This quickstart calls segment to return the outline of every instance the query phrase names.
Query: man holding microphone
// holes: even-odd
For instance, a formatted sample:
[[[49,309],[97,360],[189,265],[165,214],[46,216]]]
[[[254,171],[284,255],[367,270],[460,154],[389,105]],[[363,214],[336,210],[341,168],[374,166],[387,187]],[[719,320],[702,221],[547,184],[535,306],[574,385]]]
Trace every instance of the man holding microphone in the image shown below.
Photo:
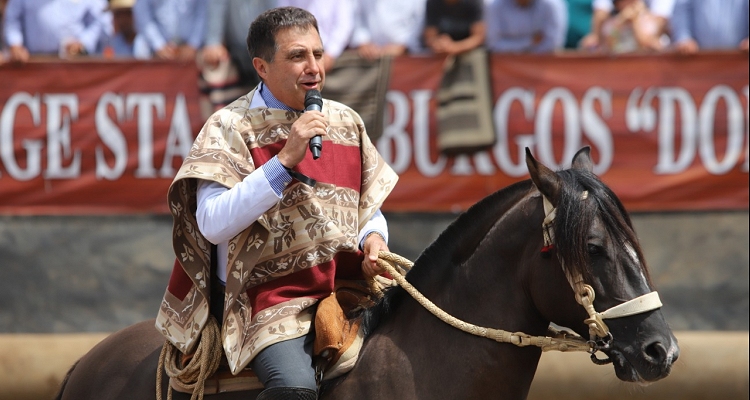
[[[252,23],[247,41],[253,65],[262,81],[254,90],[212,115],[203,127],[170,188],[168,198],[174,219],[173,243],[177,260],[157,318],[157,327],[182,353],[192,353],[204,327],[214,315],[221,326],[221,341],[233,374],[250,365],[266,387],[257,399],[317,399],[317,384],[312,359],[315,304],[334,290],[334,278],[372,276],[383,272],[376,264],[378,251],[387,251],[388,225],[379,209],[399,178],[385,162],[369,139],[359,114],[345,105],[318,97],[325,81],[324,50],[314,15],[297,7],[281,7],[264,12]],[[323,145],[318,159],[309,150],[312,138],[320,138]]]

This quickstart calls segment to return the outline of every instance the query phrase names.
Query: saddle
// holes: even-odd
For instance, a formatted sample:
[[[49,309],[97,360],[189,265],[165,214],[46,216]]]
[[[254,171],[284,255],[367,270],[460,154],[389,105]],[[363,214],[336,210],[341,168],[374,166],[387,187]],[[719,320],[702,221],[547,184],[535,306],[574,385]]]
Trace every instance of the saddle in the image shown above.
[[[365,337],[361,325],[362,318],[361,313],[365,308],[374,305],[374,298],[364,281],[337,280],[334,291],[326,298],[320,301],[317,307],[315,319],[314,361],[318,374],[325,380],[336,378],[348,372],[354,367]],[[231,374],[225,355],[223,357],[216,373],[206,379],[203,394],[207,395],[221,393],[262,389],[263,385],[255,373],[248,366],[236,375]],[[193,389],[178,379],[170,378],[170,386],[174,391],[192,394]],[[187,366],[194,354],[188,354],[181,357],[180,364]]]

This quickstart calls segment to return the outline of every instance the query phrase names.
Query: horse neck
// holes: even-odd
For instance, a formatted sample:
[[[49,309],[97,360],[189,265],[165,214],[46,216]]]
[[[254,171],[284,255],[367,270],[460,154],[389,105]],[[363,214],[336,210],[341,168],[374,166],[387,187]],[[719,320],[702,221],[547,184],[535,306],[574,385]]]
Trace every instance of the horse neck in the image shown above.
[[[539,259],[534,250],[541,248],[542,237],[541,226],[542,214],[541,201],[530,186],[522,186],[511,193],[515,194],[480,213],[467,213],[466,217],[472,223],[466,224],[459,220],[455,224],[465,229],[471,227],[457,236],[454,245],[441,236],[433,246],[440,250],[431,254],[426,251],[424,256],[417,260],[415,266],[430,271],[413,276],[413,284],[431,300],[453,316],[471,323],[500,328],[506,330],[546,330],[546,323],[534,317],[538,316],[528,294],[530,273]]]
[[[368,394],[364,398],[386,398],[390,394],[382,390],[394,390],[398,398],[526,398],[541,352],[534,349],[521,349],[511,344],[497,343],[489,339],[470,335],[438,319],[406,294],[399,292],[400,299],[394,304],[395,310],[368,338],[357,366],[344,381],[346,389],[338,389],[332,398],[348,398],[341,394],[352,391]],[[407,278],[416,288],[439,307],[455,317],[476,325],[512,331],[527,330],[532,334],[546,327],[534,311],[525,286],[526,273],[523,269],[531,265],[525,250],[541,246],[541,228],[529,223],[529,217],[535,210],[528,185],[519,187],[495,206],[480,213],[471,210],[457,220],[418,258],[412,271]],[[372,376],[378,376],[379,384],[372,383]],[[412,397],[404,397],[404,393],[417,393]],[[528,245],[529,240],[538,241],[537,245]]]

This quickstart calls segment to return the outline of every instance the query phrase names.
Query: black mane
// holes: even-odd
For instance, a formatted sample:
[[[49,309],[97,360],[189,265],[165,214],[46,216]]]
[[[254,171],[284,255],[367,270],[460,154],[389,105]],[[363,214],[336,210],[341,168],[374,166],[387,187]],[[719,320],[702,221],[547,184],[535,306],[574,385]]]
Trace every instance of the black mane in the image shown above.
[[[577,169],[568,169],[556,172],[562,181],[554,226],[555,248],[554,252],[569,271],[580,273],[584,280],[590,281],[592,277],[587,246],[589,228],[595,219],[599,218],[615,242],[630,244],[636,252],[645,276],[649,279],[645,265],[644,258],[627,212],[615,194],[591,172]],[[460,264],[468,258],[489,230],[520,194],[528,192],[531,188],[531,180],[526,180],[514,184],[485,197],[462,214],[445,229],[434,242],[427,247],[417,259],[407,276],[410,282],[418,282],[422,276],[433,270]],[[367,335],[394,311],[408,294],[401,287],[397,286],[387,290],[380,302],[364,313],[363,326]],[[588,191],[587,200],[582,200],[583,191]]]

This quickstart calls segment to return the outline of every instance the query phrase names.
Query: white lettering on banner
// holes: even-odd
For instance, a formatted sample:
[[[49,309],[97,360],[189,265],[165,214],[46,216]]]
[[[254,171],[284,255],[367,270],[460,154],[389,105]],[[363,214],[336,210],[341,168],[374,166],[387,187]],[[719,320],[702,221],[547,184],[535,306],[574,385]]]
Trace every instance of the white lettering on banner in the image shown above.
[[[78,121],[78,97],[74,94],[45,94],[43,98],[47,111],[47,168],[43,177],[50,179],[71,179],[80,177],[81,151],[77,150],[73,153],[71,149],[71,122]],[[68,167],[63,167],[63,158],[71,158],[72,154],[72,161]],[[64,115],[63,108],[69,109],[69,115]]]
[[[497,139],[493,151],[494,156],[502,172],[507,175],[513,177],[521,177],[528,172],[523,154],[525,147],[533,147],[534,141],[533,135],[528,133],[520,133],[515,137],[518,153],[516,158],[518,162],[514,163],[509,153],[509,140],[508,123],[510,115],[510,109],[513,102],[516,101],[520,103],[526,120],[531,120],[534,116],[534,99],[535,95],[533,91],[520,88],[510,88],[501,94],[496,103],[493,112],[493,117]]]
[[[494,174],[496,170],[493,164],[488,151],[478,151],[471,156],[471,160],[476,169],[476,172],[481,175],[490,175]],[[465,175],[466,176],[472,175],[474,172],[469,156],[465,154],[457,154],[454,159],[454,163],[451,169],[451,174],[457,176]]]
[[[598,162],[594,165],[593,172],[598,175],[601,175],[608,171],[614,158],[614,143],[611,131],[608,126],[602,118],[611,118],[613,113],[612,106],[612,92],[600,87],[591,87],[584,95],[581,104],[581,122],[583,131],[585,135],[591,143],[593,147],[597,148],[599,156]],[[596,103],[600,103],[602,116],[596,113]]]
[[[153,164],[153,115],[152,108],[157,115],[157,118],[161,120],[165,118],[166,113],[165,108],[166,101],[163,94],[159,93],[135,93],[127,96],[126,103],[126,109],[128,118],[132,117],[134,108],[138,109],[137,119],[138,133],[138,167],[135,172],[135,176],[139,178],[156,178],[156,171]]]
[[[422,175],[429,177],[433,177],[439,175],[444,169],[448,159],[443,155],[439,155],[438,160],[433,163],[430,159],[430,150],[429,141],[430,137],[429,112],[429,102],[433,91],[425,90],[416,90],[411,93],[412,101],[414,105],[413,120],[414,151],[415,165]]]
[[[698,114],[698,118],[700,122],[698,135],[700,156],[707,171],[713,174],[720,175],[728,172],[737,164],[742,155],[744,136],[744,114],[741,102],[732,89],[722,84],[711,89],[704,98]],[[716,158],[714,143],[714,120],[716,105],[722,98],[727,106],[727,143],[723,162]]]
[[[552,138],[554,110],[558,103],[562,106],[564,146],[561,161],[570,160],[585,138],[599,156],[594,166],[594,172],[599,175],[606,173],[612,165],[615,150],[612,131],[605,121],[613,116],[612,90],[596,86],[588,89],[579,103],[574,94],[568,88],[554,87],[542,95],[535,110],[536,92],[515,86],[500,94],[493,109],[493,118],[497,140],[491,152],[478,152],[471,156],[462,155],[455,157],[450,174],[456,176],[477,174],[488,175],[495,173],[492,157],[502,173],[511,177],[521,177],[527,173],[523,152],[526,147],[534,148],[539,160],[555,169],[565,167],[555,159]],[[678,87],[664,87],[636,88],[632,90],[624,110],[626,128],[632,132],[657,132],[658,152],[654,173],[659,174],[679,174],[692,165],[697,155],[708,172],[719,175],[727,173],[737,166],[748,173],[750,153],[750,129],[747,122],[750,114],[750,94],[747,85],[743,90],[745,101],[744,110],[739,94],[726,85],[717,85],[709,90],[698,108],[688,90]],[[416,169],[425,177],[433,177],[443,173],[448,159],[440,154],[434,163],[430,157],[429,139],[430,117],[428,110],[431,91],[414,90],[410,98],[398,91],[389,91],[386,97],[391,114],[386,117],[387,124],[377,146],[386,161],[400,174],[408,169],[413,157]],[[714,124],[717,106],[722,101],[727,107],[727,141],[722,158],[716,155]],[[526,121],[533,121],[535,132],[514,132],[512,140],[508,128],[511,115],[511,105],[519,103]],[[411,118],[413,132],[412,136],[406,131]],[[510,155],[511,143],[518,151],[515,156]],[[675,123],[679,111],[680,123]],[[675,126],[679,126],[681,132],[676,132]]]
[[[158,173],[154,166],[154,113],[157,120],[166,120],[166,100],[162,93],[133,93],[125,95],[106,92],[99,98],[94,113],[94,122],[97,134],[102,143],[94,147],[96,165],[95,174],[97,179],[117,180],[122,176],[128,166],[128,142],[118,123],[137,119],[138,163],[134,175],[139,178],[170,178],[174,176],[173,160],[176,156],[181,160],[187,156],[193,141],[186,97],[181,93],[177,94],[165,144],[164,159]],[[42,127],[42,102],[46,110],[46,146],[47,166],[43,175],[45,179],[74,179],[81,176],[82,151],[74,146],[75,122],[79,120],[79,100],[76,94],[56,94],[32,95],[26,92],[13,93],[3,106],[0,116],[0,160],[11,178],[22,181],[38,178],[42,172],[42,150],[45,144],[43,139],[21,139],[21,146],[25,153],[25,160],[16,159],[24,153],[16,152],[14,136],[20,132],[14,132],[17,114],[27,110],[30,114],[32,126]],[[114,110],[115,122],[110,118],[109,109]]]
[[[566,160],[572,160],[576,152],[580,149],[581,137],[577,103],[575,97],[567,88],[553,88],[543,96],[539,103],[535,119],[535,129],[537,157],[544,164],[555,170],[562,169]],[[558,163],[554,156],[552,136],[552,127],[554,108],[558,101],[562,104],[564,120],[564,144],[561,163]]]
[[[14,94],[9,98],[0,114],[0,157],[9,175],[13,178],[20,181],[31,180],[40,174],[41,170],[41,150],[43,145],[41,140],[36,140],[26,139],[22,140],[22,146],[26,152],[26,169],[20,167],[15,157],[14,136],[14,128],[15,118],[17,111],[21,106],[25,106],[31,113],[32,122],[35,126],[39,126],[41,122],[41,107],[39,95],[31,95],[25,92],[20,92]]]
[[[177,95],[170,125],[170,129],[166,141],[166,146],[163,163],[160,172],[160,176],[164,178],[170,178],[174,176],[175,172],[172,163],[174,157],[179,157],[180,161],[188,155],[194,140],[191,133],[192,131],[188,112],[187,103],[184,95],[180,93]]]
[[[412,155],[410,136],[406,131],[406,127],[409,122],[410,116],[410,108],[408,99],[402,92],[396,91],[388,91],[386,95],[386,101],[392,107],[386,107],[386,111],[385,120],[391,122],[384,129],[382,134],[377,143],[377,147],[381,155],[394,171],[400,174],[407,170],[411,162],[411,153]]]
[[[540,160],[559,169],[552,147],[552,117],[555,105],[561,102],[565,121],[565,152],[563,159],[571,159],[580,146],[583,133],[597,149],[600,157],[595,167],[596,174],[606,172],[612,162],[614,149],[611,132],[602,118],[596,112],[596,104],[600,104],[605,118],[612,115],[611,93],[599,87],[593,87],[585,93],[580,108],[573,94],[566,88],[553,88],[542,96],[538,110],[534,110],[535,92],[521,88],[510,88],[501,94],[494,107],[493,114],[497,141],[491,152],[483,151],[470,156],[462,155],[455,157],[450,173],[455,176],[463,176],[475,174],[490,175],[496,171],[491,159],[492,155],[503,173],[513,177],[521,177],[527,173],[524,152],[526,147],[536,147]],[[448,158],[440,154],[434,163],[430,157],[429,134],[429,102],[432,91],[416,90],[411,93],[410,101],[402,92],[389,91],[386,98],[393,114],[385,117],[389,122],[377,144],[380,153],[397,173],[404,172],[411,164],[413,152],[415,168],[425,177],[434,177],[444,172]],[[517,102],[521,104],[526,120],[534,120],[535,132],[516,134],[513,138],[517,154],[513,158],[509,153],[511,136],[508,128],[511,105]],[[413,133],[411,138],[406,130],[411,113]],[[410,103],[414,109],[410,114]],[[470,159],[474,165],[472,170]]]
[[[96,166],[95,175],[97,179],[117,180],[122,175],[127,167],[128,152],[126,139],[122,131],[118,125],[109,118],[108,111],[111,106],[114,112],[117,122],[125,122],[125,103],[122,95],[118,95],[114,93],[108,92],[102,95],[97,104],[95,112],[95,124],[98,135],[107,149],[113,153],[114,157],[114,162],[112,166],[109,165],[105,157],[105,151],[103,146],[97,145],[95,149],[96,159]]]
[[[697,155],[708,172],[719,175],[727,173],[740,163],[744,151],[745,159],[741,169],[748,173],[748,141],[747,120],[748,86],[744,88],[746,103],[744,111],[739,95],[731,88],[725,85],[718,85],[708,90],[699,108],[695,103],[691,94],[682,88],[675,87],[648,88],[645,92],[639,87],[632,91],[627,103],[626,122],[628,129],[632,132],[642,131],[649,132],[658,129],[658,160],[653,172],[657,174],[677,174],[682,172],[694,163]],[[725,102],[727,115],[727,143],[722,161],[716,156],[714,124],[717,105],[721,101]],[[680,133],[674,131],[677,110],[680,114]],[[678,150],[675,144],[679,139],[680,145]],[[658,112],[653,104],[658,102]],[[656,125],[658,115],[658,128]]]

